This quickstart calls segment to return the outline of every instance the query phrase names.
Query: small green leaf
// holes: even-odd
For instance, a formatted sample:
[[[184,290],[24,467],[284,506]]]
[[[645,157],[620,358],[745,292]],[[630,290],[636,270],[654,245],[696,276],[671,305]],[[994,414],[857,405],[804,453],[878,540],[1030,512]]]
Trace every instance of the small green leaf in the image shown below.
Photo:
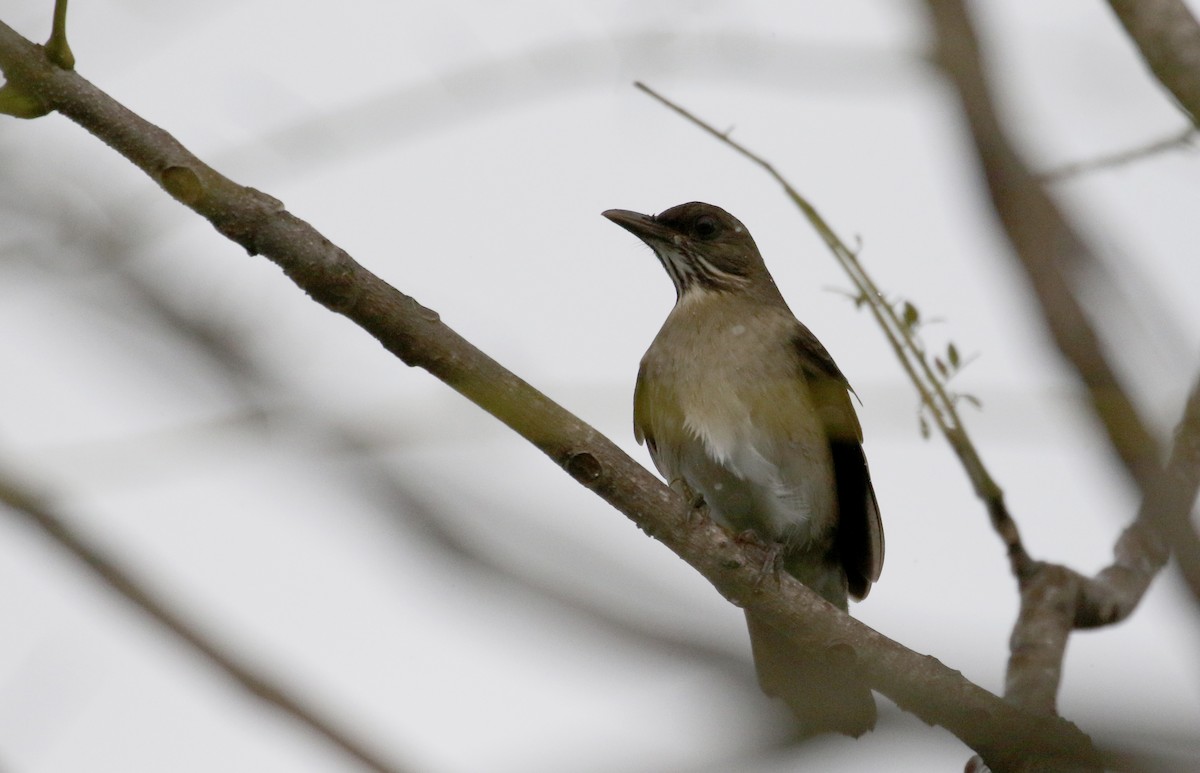
[[[910,302],[905,301],[902,312],[902,317],[905,327],[910,328],[914,327],[919,322],[920,316],[918,309]]]
[[[977,397],[973,395],[969,394],[961,394],[960,397],[968,402],[978,409],[982,410],[982,401]]]
[[[952,368],[957,369],[960,364],[960,356],[956,346],[952,341],[948,346],[947,351],[947,358],[949,363]]]
[[[927,421],[923,415],[918,415],[919,429],[922,438],[928,440],[930,436],[930,428]]]

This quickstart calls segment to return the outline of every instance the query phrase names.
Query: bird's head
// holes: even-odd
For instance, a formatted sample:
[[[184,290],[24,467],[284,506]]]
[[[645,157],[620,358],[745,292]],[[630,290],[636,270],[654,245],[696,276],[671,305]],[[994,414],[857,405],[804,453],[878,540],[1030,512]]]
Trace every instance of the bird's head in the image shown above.
[[[678,300],[694,290],[716,292],[763,292],[774,295],[778,293],[754,241],[747,229],[738,219],[719,207],[701,202],[692,202],[673,207],[655,216],[624,210],[607,210],[602,215],[637,236],[652,248],[675,285]]]

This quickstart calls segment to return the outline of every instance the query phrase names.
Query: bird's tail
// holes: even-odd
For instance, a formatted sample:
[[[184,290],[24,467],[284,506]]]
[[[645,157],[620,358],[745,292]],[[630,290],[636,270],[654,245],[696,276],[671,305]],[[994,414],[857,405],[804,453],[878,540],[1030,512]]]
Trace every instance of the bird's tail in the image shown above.
[[[843,665],[840,669],[834,658],[822,652],[803,651],[762,619],[747,611],[746,616],[759,684],[766,694],[783,699],[796,717],[799,732],[806,736],[826,732],[837,732],[856,737],[874,728],[876,719],[876,707],[870,688]]]

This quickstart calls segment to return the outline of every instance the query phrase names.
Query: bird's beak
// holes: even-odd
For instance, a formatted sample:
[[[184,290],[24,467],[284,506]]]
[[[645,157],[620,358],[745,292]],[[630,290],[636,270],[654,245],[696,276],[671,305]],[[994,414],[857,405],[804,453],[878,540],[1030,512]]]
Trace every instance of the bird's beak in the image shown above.
[[[648,244],[652,244],[656,242],[671,242],[674,232],[660,223],[652,216],[626,210],[612,209],[602,212],[603,216],[636,236]]]

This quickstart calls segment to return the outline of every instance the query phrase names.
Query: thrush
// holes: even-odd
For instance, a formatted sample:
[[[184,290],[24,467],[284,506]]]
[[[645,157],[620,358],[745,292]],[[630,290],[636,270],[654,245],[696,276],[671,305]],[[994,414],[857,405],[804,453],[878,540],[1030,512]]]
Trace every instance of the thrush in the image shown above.
[[[668,482],[698,497],[715,520],[736,534],[750,532],[773,549],[780,567],[843,611],[851,598],[862,600],[879,577],[884,555],[883,532],[849,384],[826,349],[789,309],[749,232],[740,221],[719,207],[692,201],[653,216],[613,209],[602,214],[649,245],[675,285],[676,303],[641,361],[634,397],[635,438],[647,446],[655,466]],[[873,727],[877,711],[869,687],[829,651],[801,650],[766,620],[747,610],[746,616],[759,683],[765,693],[782,698],[793,711],[801,734],[834,731],[856,736]]]

